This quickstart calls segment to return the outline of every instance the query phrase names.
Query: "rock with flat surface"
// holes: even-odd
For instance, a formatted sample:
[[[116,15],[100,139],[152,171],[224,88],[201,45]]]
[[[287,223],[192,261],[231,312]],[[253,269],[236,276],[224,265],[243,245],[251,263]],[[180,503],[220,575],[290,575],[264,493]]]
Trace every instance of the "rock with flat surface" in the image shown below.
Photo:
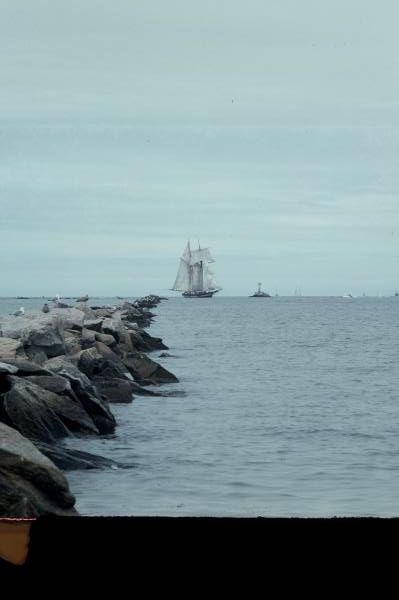
[[[155,384],[178,382],[177,377],[159,364],[151,359],[143,353],[137,354],[127,354],[123,357],[122,361],[132,374],[136,381],[148,380]]]
[[[113,468],[118,468],[118,464],[111,460],[98,455],[81,451],[63,446],[40,443],[36,443],[36,447],[46,456],[59,468],[65,470]]]
[[[103,319],[101,318],[96,318],[92,319],[85,319],[84,324],[84,328],[93,331],[101,332],[102,331],[102,327]]]
[[[0,360],[16,359],[20,357],[26,357],[22,344],[20,340],[6,337],[0,336]]]
[[[134,387],[132,382],[125,379],[113,378],[95,377],[93,381],[99,393],[105,396],[110,403],[130,403],[133,399],[133,391]]]

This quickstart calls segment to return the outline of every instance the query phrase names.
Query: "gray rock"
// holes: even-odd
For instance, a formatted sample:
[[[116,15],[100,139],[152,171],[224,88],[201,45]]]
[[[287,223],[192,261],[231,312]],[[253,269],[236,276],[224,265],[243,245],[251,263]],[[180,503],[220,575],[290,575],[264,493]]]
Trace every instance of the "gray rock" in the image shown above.
[[[104,343],[106,346],[113,347],[117,344],[117,342],[114,336],[109,334],[101,333],[97,333],[96,331],[95,336],[95,340]]]
[[[80,355],[79,364],[79,369],[90,378],[98,376],[110,378],[116,378],[132,380],[132,377],[128,370],[121,360],[111,349],[101,342],[96,342],[95,347],[82,351]]]
[[[18,372],[18,368],[16,366],[9,364],[1,362],[0,363],[0,373],[3,374],[15,374]]]
[[[111,460],[98,455],[64,447],[41,443],[36,443],[36,447],[46,456],[59,468],[65,470],[112,468],[118,468],[119,464]]]
[[[81,340],[82,350],[88,349],[89,348],[94,347],[96,340],[96,331],[88,329],[85,326],[82,330],[82,336]]]
[[[18,368],[18,375],[23,376],[36,374],[37,375],[51,375],[52,373],[46,369],[43,365],[36,364],[36,363],[26,359],[22,359],[18,358],[19,359],[8,359],[6,362]]]
[[[93,307],[92,309],[95,315],[95,319],[102,318],[111,318],[114,312],[115,311],[111,308],[101,307],[95,308]]]
[[[23,347],[22,343],[17,339],[10,338],[6,337],[0,337],[0,360],[16,359],[20,357],[26,357]]]
[[[58,375],[49,376],[30,376],[23,379],[48,391],[45,403],[51,408],[68,428],[70,431],[75,432],[98,434],[99,432],[92,419],[85,410],[73,391],[70,382],[65,378]]]
[[[114,337],[114,339],[118,342],[120,341],[121,337],[120,331],[121,329],[121,323],[119,322],[114,318],[107,318],[103,320],[102,327],[102,331],[104,334],[108,334]]]
[[[151,336],[143,330],[138,331],[129,331],[129,336],[132,344],[137,350],[146,352],[150,352],[155,350],[168,349],[168,347],[163,343],[161,338],[156,338]]]
[[[69,356],[77,354],[82,350],[81,339],[81,332],[73,329],[68,329],[63,332],[65,350],[65,354]]]
[[[0,422],[0,516],[7,517],[35,517],[52,514],[57,515],[77,515],[77,511],[73,508],[76,499],[71,493],[66,479],[62,472],[28,440],[21,435],[18,431]]]
[[[77,302],[75,306],[75,308],[83,312],[85,320],[86,319],[94,319],[96,318],[96,314],[90,307],[89,308],[85,302]]]
[[[0,414],[4,416],[10,424],[26,437],[31,440],[38,440],[51,443],[60,438],[70,435],[69,431],[54,410],[46,401],[50,392],[23,379],[13,376],[9,376],[11,384],[11,389],[2,397]]]
[[[117,378],[111,378],[95,377],[93,381],[99,393],[105,396],[110,403],[130,403],[133,399],[133,382]]]
[[[102,331],[102,325],[103,319],[101,318],[96,318],[92,319],[85,319],[84,324],[84,328],[90,330],[100,332]]]
[[[47,361],[48,357],[46,353],[42,348],[35,346],[29,346],[25,348],[25,352],[29,360],[30,360],[39,365],[42,365]]]
[[[168,350],[169,348],[163,343],[162,338],[154,337],[150,335],[145,331],[140,332],[144,342],[149,350],[149,351],[158,350]]]
[[[59,375],[48,372],[48,375],[30,375],[24,378],[24,379],[47,390],[56,394],[68,395],[75,399],[77,399],[73,391],[70,383],[68,379]]]
[[[50,371],[68,379],[74,392],[86,411],[90,416],[101,434],[113,432],[116,424],[115,419],[110,410],[106,402],[101,399],[96,389],[85,374],[65,357],[58,357],[47,361],[46,366]]]
[[[144,380],[148,380],[155,384],[177,382],[179,381],[176,376],[167,370],[158,363],[152,360],[143,353],[131,355],[127,354],[122,358],[123,362],[132,374],[135,379],[140,382]]]

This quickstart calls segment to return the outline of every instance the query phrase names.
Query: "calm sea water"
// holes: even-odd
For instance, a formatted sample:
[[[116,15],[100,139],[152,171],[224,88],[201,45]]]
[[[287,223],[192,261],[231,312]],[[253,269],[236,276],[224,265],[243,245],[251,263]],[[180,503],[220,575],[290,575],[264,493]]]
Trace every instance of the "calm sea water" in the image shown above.
[[[155,310],[158,316],[148,332],[164,338],[173,357],[161,359],[157,351],[152,356],[176,374],[181,382],[161,388],[172,393],[168,398],[136,397],[131,405],[112,405],[118,424],[115,434],[102,438],[69,440],[67,445],[103,455],[125,464],[127,468],[68,472],[67,476],[82,515],[304,516],[309,517],[355,515],[399,516],[399,298],[358,298],[354,299],[305,297],[260,299],[219,297],[197,300],[179,298],[162,302]],[[2,299],[0,312],[19,307],[20,301]],[[22,301],[26,308],[43,301]],[[114,304],[116,299],[100,300]]]

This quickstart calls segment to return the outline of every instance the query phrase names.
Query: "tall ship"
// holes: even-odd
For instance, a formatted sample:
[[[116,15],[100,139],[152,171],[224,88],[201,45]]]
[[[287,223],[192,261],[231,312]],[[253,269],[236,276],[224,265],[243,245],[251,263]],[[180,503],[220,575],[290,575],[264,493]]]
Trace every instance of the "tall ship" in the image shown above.
[[[181,291],[183,297],[190,298],[209,298],[222,289],[216,282],[213,271],[209,265],[215,261],[211,255],[209,248],[201,248],[198,242],[198,249],[192,250],[188,241],[185,249],[180,261],[178,272],[172,290],[175,291]]]

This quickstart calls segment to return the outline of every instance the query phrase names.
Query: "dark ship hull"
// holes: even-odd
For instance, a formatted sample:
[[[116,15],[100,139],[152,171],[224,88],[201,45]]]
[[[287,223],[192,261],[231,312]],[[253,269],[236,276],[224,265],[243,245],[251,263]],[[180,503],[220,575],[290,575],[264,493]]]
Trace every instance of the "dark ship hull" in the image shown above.
[[[217,290],[213,291],[189,291],[183,292],[182,296],[188,298],[211,298],[211,297],[220,290]]]
[[[262,292],[260,293],[255,293],[248,297],[256,297],[265,298],[269,298],[272,296],[266,293]]]

